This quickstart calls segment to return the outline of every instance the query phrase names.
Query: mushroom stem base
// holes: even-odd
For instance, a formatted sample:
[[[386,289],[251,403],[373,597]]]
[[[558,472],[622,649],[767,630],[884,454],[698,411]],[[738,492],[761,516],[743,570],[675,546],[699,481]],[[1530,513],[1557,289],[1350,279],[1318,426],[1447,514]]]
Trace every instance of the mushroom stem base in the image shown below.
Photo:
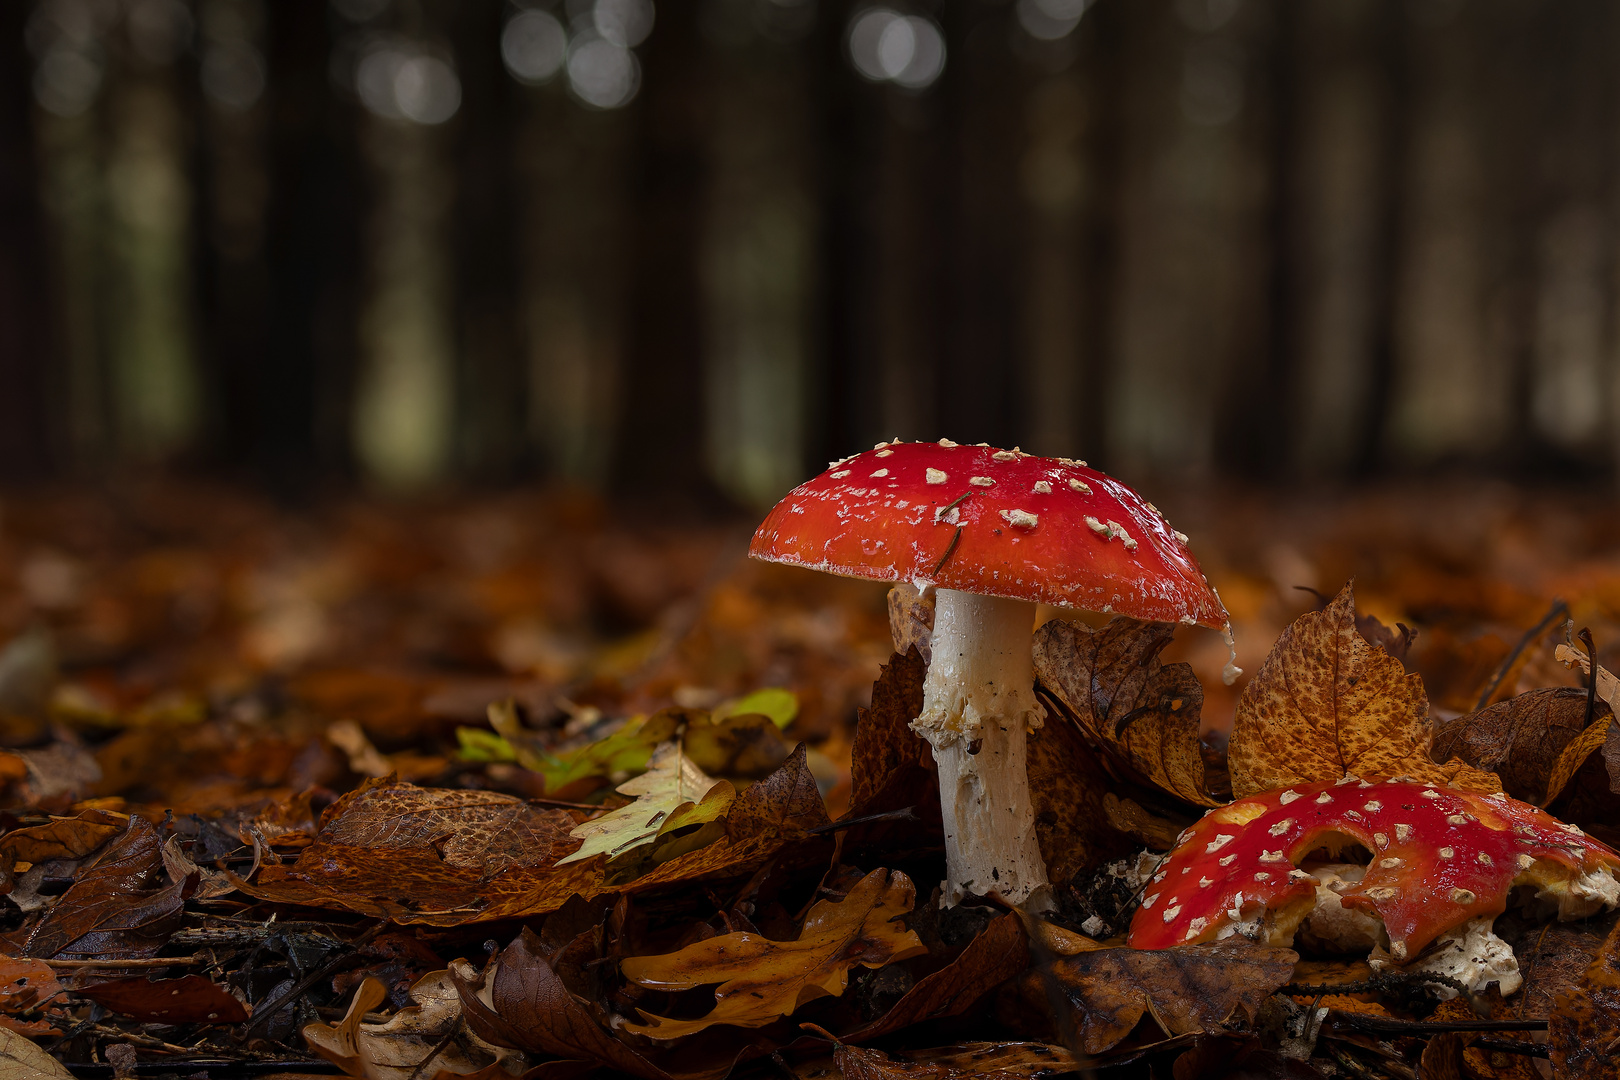
[[[911,727],[930,742],[939,774],[947,859],[943,904],[951,907],[967,895],[997,893],[1009,902],[1021,905],[1048,882],[1035,831],[1026,770],[1027,732],[1041,724],[1041,711],[1034,695],[1031,651],[1035,604],[941,588],[937,594],[931,661],[924,687],[924,708]]]

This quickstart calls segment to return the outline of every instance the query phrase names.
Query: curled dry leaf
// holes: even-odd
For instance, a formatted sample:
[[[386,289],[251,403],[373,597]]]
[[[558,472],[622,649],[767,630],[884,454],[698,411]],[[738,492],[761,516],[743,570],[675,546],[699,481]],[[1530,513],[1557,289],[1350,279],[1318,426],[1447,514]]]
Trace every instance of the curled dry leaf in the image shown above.
[[[48,959],[59,955],[126,958],[152,955],[163,945],[180,918],[185,900],[195,891],[199,880],[194,866],[172,862],[152,825],[142,818],[133,818],[119,836],[111,841],[99,863],[80,873],[74,883],[38,921],[11,933],[7,951]]]
[[[1496,777],[1456,759],[1440,766],[1429,757],[1433,737],[1422,680],[1379,647],[1369,644],[1356,629],[1353,586],[1347,585],[1323,611],[1306,613],[1286,629],[1239,699],[1228,751],[1233,793],[1240,798],[1256,792],[1354,775],[1370,779],[1400,776],[1484,793],[1502,790]]]
[[[1203,691],[1189,664],[1162,664],[1158,655],[1175,634],[1173,625],[1117,617],[1099,630],[1061,620],[1048,621],[1034,634],[1033,657],[1037,680],[1062,706],[1091,742],[1124,767],[1127,779],[1138,779],[1179,799],[1202,807],[1219,805],[1209,793],[1199,739]]]
[[[125,815],[97,809],[87,809],[72,817],[56,817],[45,824],[14,829],[0,838],[0,889],[10,892],[12,871],[18,862],[37,864],[57,859],[78,859],[87,856],[126,827],[129,818]]]
[[[1549,1021],[1549,1043],[1555,1075],[1562,1080],[1598,1080],[1615,1076],[1615,1062],[1620,1059],[1620,925],[1609,934],[1598,954],[1582,975],[1576,988],[1558,998]]]
[[[617,787],[618,793],[634,797],[634,802],[584,822],[572,829],[570,836],[583,842],[578,850],[557,861],[559,866],[587,859],[602,853],[612,859],[684,826],[706,824],[724,815],[736,794],[730,782],[713,780],[685,755],[680,739],[662,744],[654,754],[647,771]]]
[[[1507,794],[1545,808],[1560,794],[1578,764],[1603,743],[1613,713],[1605,702],[1597,702],[1596,732],[1587,728],[1588,692],[1573,687],[1538,688],[1443,724],[1437,729],[1431,756],[1444,761],[1455,757],[1478,769],[1497,773]],[[1565,751],[1577,743],[1578,761],[1565,758]]]
[[[626,958],[620,967],[627,979],[652,990],[679,991],[719,982],[714,1010],[694,1020],[670,1019],[640,1010],[648,1024],[626,1024],[626,1029],[659,1040],[679,1038],[719,1024],[757,1028],[789,1014],[816,997],[842,995],[853,967],[877,968],[927,952],[918,935],[895,920],[911,911],[915,893],[911,882],[903,873],[881,869],[868,873],[841,901],[819,900],[809,911],[797,940],[778,942],[752,932],[732,933],[697,942],[672,954]]]
[[[911,583],[901,583],[891,588],[887,595],[887,603],[891,637],[895,653],[903,655],[915,645],[926,667],[931,659],[931,641],[936,597],[932,590],[924,593]]]
[[[385,1001],[386,991],[381,981],[368,977],[358,989],[343,1020],[336,1025],[318,1022],[305,1025],[302,1033],[310,1048],[351,1075],[374,1080],[412,1080],[444,1074],[471,1075],[514,1056],[514,1050],[489,1044],[475,1034],[465,1023],[461,998],[447,971],[436,971],[421,978],[407,991],[413,1003],[382,1023],[364,1023],[365,1014]]]
[[[1010,912],[995,919],[947,966],[924,977],[911,987],[883,1016],[846,1036],[850,1039],[874,1039],[926,1020],[961,1015],[998,986],[1017,976],[1029,964],[1029,953],[1017,914]]]
[[[468,1026],[490,1044],[599,1065],[648,1080],[671,1080],[671,1076],[605,1030],[564,984],[545,957],[539,938],[526,927],[486,970],[480,972],[464,960],[453,962],[448,973],[461,1000]]]
[[[60,1009],[53,1002],[64,990],[50,967],[40,960],[0,958],[0,1026],[27,1035],[60,1035],[59,1023]],[[37,1019],[24,1019],[25,1014],[40,1013]]]
[[[1048,980],[1052,981],[1075,1019],[1084,1052],[1098,1054],[1124,1039],[1147,1011],[1168,1035],[1217,1030],[1236,1013],[1251,1019],[1265,999],[1289,980],[1298,956],[1293,950],[1242,943],[1177,947],[1153,952],[1122,947],[1087,950],[1029,971],[1019,983],[1023,998],[1031,1004],[1046,1009]]]

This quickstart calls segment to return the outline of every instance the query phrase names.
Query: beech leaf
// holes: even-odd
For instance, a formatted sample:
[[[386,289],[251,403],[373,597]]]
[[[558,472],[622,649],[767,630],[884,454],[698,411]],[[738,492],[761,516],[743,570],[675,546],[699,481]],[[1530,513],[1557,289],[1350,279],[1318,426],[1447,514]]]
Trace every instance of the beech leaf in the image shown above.
[[[1557,797],[1586,756],[1602,744],[1613,714],[1606,703],[1598,702],[1598,719],[1587,728],[1588,691],[1566,687],[1550,687],[1531,690],[1444,724],[1437,730],[1432,753],[1435,758],[1458,758],[1477,768],[1498,773],[1507,794],[1545,808]]]
[[[1433,734],[1423,682],[1381,648],[1368,643],[1356,629],[1353,585],[1347,585],[1323,611],[1305,613],[1286,629],[1238,700],[1229,749],[1233,795],[1239,798],[1261,791],[1355,775],[1369,780],[1405,776],[1424,783],[1445,784],[1477,792],[1501,791],[1498,777],[1455,759],[1441,766],[1429,758]]]
[[[668,991],[685,990],[718,982],[715,1009],[700,1018],[688,1020],[665,1018],[640,1010],[647,1024],[626,1023],[625,1029],[659,1040],[675,1039],[719,1024],[759,1028],[822,996],[843,994],[853,967],[877,968],[927,952],[916,932],[907,930],[896,919],[912,910],[915,888],[903,873],[878,868],[861,879],[841,901],[820,900],[809,911],[797,941],[772,941],[755,932],[737,932],[699,941],[671,954],[626,958],[620,967],[627,979],[647,988]]]
[[[647,772],[620,785],[617,792],[636,798],[633,803],[589,820],[574,828],[569,835],[583,842],[579,850],[557,861],[558,866],[605,854],[611,859],[683,826],[712,822],[724,815],[736,795],[731,783],[710,778],[685,754],[679,740],[661,745],[654,754]]]

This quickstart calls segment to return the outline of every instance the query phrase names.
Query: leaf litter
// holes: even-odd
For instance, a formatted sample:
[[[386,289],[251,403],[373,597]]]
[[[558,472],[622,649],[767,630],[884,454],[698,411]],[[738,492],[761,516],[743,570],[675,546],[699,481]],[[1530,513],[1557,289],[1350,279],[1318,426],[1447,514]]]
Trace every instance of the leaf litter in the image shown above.
[[[618,520],[589,504],[509,499],[402,516],[378,506],[333,508],[312,526],[263,506],[174,487],[135,492],[121,510],[68,497],[7,504],[0,580],[71,582],[0,609],[8,660],[0,773],[10,814],[0,821],[1,936],[8,959],[0,1015],[14,1072],[66,1075],[100,1059],[223,1076],[246,1066],[406,1080],[443,1074],[573,1076],[600,1066],[656,1080],[752,1075],[1037,1076],[1093,1067],[1114,1075],[1295,1075],[1519,1077],[1540,1052],[1562,1076],[1600,1075],[1580,1055],[1614,1029],[1607,919],[1552,924],[1512,909],[1496,925],[1519,957],[1525,989],[1437,1004],[1431,987],[1346,960],[1244,941],[1142,953],[1106,937],[1127,925],[1157,856],[1202,812],[1244,792],[1342,775],[1399,775],[1515,794],[1603,838],[1620,832],[1614,666],[1620,654],[1620,575],[1599,552],[1548,561],[1540,578],[1493,579],[1490,560],[1388,512],[1363,499],[1311,534],[1249,505],[1214,523],[1207,540],[1252,678],[1227,691],[1205,637],[1134,621],[1045,621],[1031,641],[1047,724],[1029,744],[1038,837],[1055,886],[1042,918],[984,903],[942,910],[933,894],[943,866],[937,788],[927,745],[910,733],[930,652],[931,596],[737,563],[721,529]],[[1601,662],[1593,701],[1575,627],[1591,626]],[[1355,573],[1359,584],[1316,610],[1295,585],[1334,587]],[[1553,1023],[1551,1044],[1510,1026]],[[1242,529],[1266,526],[1272,540],[1246,544]],[[1546,522],[1545,505],[1509,521]]]

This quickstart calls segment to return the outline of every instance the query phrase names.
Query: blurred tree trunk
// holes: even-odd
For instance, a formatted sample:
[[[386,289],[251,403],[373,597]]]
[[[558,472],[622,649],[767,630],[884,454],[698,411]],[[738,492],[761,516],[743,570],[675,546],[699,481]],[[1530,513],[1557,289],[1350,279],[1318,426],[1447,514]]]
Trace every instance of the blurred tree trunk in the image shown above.
[[[50,411],[45,378],[51,356],[50,305],[42,267],[46,264],[32,123],[31,64],[25,49],[23,30],[29,10],[26,4],[12,3],[0,7],[0,107],[0,481],[36,481],[43,477],[51,460]]]
[[[337,97],[332,82],[327,3],[322,0],[278,0],[267,5],[270,172],[267,236],[270,299],[265,361],[251,376],[253,459],[273,483],[295,489],[319,469],[342,472],[351,461],[350,420],[357,337],[359,230],[362,215],[357,178],[355,104]]]
[[[1478,106],[1485,89],[1478,38],[1490,13],[1484,5],[1434,4],[1407,6],[1410,86],[1408,140],[1404,168],[1401,246],[1392,319],[1395,351],[1385,455],[1395,460],[1419,464],[1456,456],[1487,454],[1501,443],[1513,416],[1513,363],[1490,333],[1486,201],[1492,175],[1481,144],[1481,127],[1498,119]]]
[[[1294,8],[1296,32],[1283,48],[1298,93],[1283,102],[1287,123],[1298,135],[1284,152],[1293,156],[1287,186],[1276,192],[1287,224],[1280,256],[1294,284],[1285,298],[1292,316],[1284,327],[1292,374],[1287,440],[1295,473],[1307,476],[1340,475],[1356,464],[1375,407],[1381,275],[1387,263],[1386,195],[1392,87],[1381,57],[1381,35],[1391,31],[1388,5],[1362,0],[1308,0]]]
[[[1252,385],[1254,358],[1264,356],[1265,299],[1263,271],[1270,254],[1262,217],[1268,196],[1265,96],[1249,60],[1265,43],[1271,9],[1264,5],[1133,4],[1128,11],[1124,104],[1116,340],[1109,382],[1109,466],[1127,476],[1147,471],[1208,474],[1220,460],[1221,406],[1232,402],[1228,389]]]
[[[813,346],[810,316],[815,298],[814,164],[810,156],[812,108],[809,98],[806,49],[797,43],[808,26],[788,22],[794,9],[765,4],[710,2],[702,27],[708,40],[712,89],[707,110],[709,170],[703,217],[705,229],[701,258],[706,317],[707,454],[709,471],[729,494],[743,503],[769,506],[804,477],[809,361]]]
[[[613,484],[624,491],[668,497],[706,496],[712,492],[704,455],[706,416],[703,370],[706,333],[699,253],[702,249],[705,173],[706,75],[698,30],[700,4],[679,2],[659,4],[657,28],[639,51],[642,69],[633,178],[635,206],[631,250],[631,314],[613,469]]]
[[[516,193],[517,125],[515,96],[520,89],[504,71],[499,53],[503,7],[490,2],[454,7],[451,26],[463,91],[453,152],[455,170],[454,297],[459,359],[455,459],[472,476],[511,477],[526,459],[526,373],[519,341],[518,291],[519,218]]]
[[[1011,6],[972,0],[941,9],[949,42],[947,67],[939,82],[925,93],[939,98],[946,111],[940,139],[950,154],[953,185],[947,204],[947,290],[929,297],[928,324],[944,330],[924,354],[939,357],[936,393],[939,404],[939,433],[960,441],[1012,445],[1028,428],[1022,388],[1029,345],[1020,317],[1029,285],[1025,257],[1025,205],[1020,196],[1020,168],[1028,141],[1027,128],[1017,120],[1028,110],[1028,65],[1008,47],[1016,32]]]
[[[267,258],[266,217],[270,192],[268,129],[271,106],[265,99],[263,33],[267,13],[261,0],[205,0],[199,7],[199,50],[210,81],[192,93],[198,98],[199,146],[195,155],[198,195],[194,217],[197,302],[210,414],[205,420],[208,438],[220,460],[232,466],[254,466],[267,434],[262,394],[270,360],[270,279]]]

